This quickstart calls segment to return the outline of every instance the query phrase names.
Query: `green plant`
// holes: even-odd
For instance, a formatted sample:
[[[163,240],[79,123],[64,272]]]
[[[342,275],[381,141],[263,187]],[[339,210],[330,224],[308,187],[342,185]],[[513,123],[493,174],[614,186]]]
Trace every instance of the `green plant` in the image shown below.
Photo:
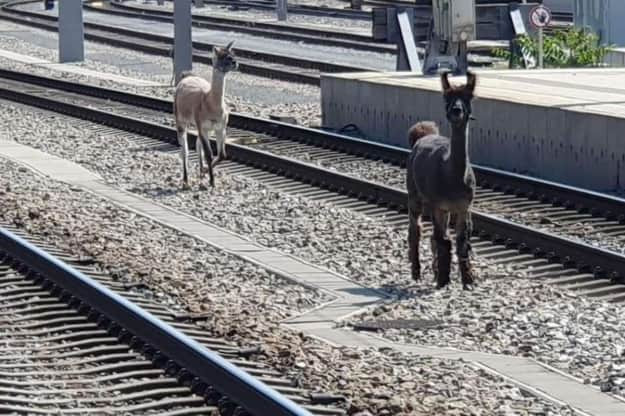
[[[543,46],[545,67],[590,67],[602,65],[603,59],[610,49],[609,45],[600,45],[597,35],[584,29],[575,28],[557,30],[544,36]],[[527,35],[522,35],[517,37],[515,41],[520,49],[537,62],[538,58],[538,40]],[[493,55],[510,61],[511,67],[522,66],[522,57],[515,55],[511,56],[510,51],[501,49],[494,49]]]

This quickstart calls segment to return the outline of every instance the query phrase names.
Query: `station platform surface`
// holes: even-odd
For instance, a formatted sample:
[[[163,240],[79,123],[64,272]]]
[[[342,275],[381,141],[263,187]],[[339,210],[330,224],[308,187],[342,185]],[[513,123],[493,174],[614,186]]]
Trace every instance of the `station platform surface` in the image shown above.
[[[478,70],[478,84],[473,109],[476,120],[470,124],[470,153],[472,162],[601,191],[622,190],[625,171],[625,150],[622,133],[625,129],[625,69],[619,68],[596,69],[506,70]],[[324,126],[338,129],[353,122],[369,139],[403,147],[407,147],[406,132],[410,126],[420,120],[433,120],[440,124],[443,133],[448,133],[439,78],[418,76],[408,73],[368,73],[324,74],[322,78],[322,113]],[[464,83],[463,77],[451,77],[451,83]]]

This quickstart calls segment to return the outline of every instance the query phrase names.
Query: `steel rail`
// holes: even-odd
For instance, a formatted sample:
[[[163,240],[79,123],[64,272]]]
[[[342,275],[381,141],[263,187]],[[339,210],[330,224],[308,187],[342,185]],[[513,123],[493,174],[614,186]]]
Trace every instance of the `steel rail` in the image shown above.
[[[346,18],[358,20],[366,20],[371,19],[371,12],[362,10],[332,8],[328,7],[320,6],[297,4],[288,4],[288,12],[297,14]],[[249,0],[234,1],[220,0],[203,0],[208,4],[254,8],[262,10],[266,10],[275,11],[275,3],[269,2]]]
[[[580,188],[473,164],[479,185],[512,194],[524,196],[557,206],[565,206],[625,223],[625,199]],[[404,167],[410,150],[324,131],[242,114],[234,112],[230,116],[230,126],[252,131],[265,133],[278,137],[286,137],[299,142],[385,162]],[[171,101],[148,96],[128,93],[103,87],[72,82],[15,71],[0,69],[0,78],[3,78],[110,100],[169,113],[173,111]]]
[[[61,287],[64,291],[123,327],[137,337],[159,350],[178,364],[253,414],[261,416],[269,414],[279,416],[312,416],[312,414],[271,389],[261,382],[198,343],[112,291],[5,229],[0,228],[0,248],[11,256],[46,279]]]
[[[321,62],[299,57],[296,58],[288,55],[281,55],[273,53],[267,53],[236,47],[236,53],[239,58],[244,58],[308,69],[314,69],[323,72],[339,72],[378,71],[372,68],[366,68],[328,62]],[[118,34],[135,37],[139,39],[163,43],[169,45],[173,45],[173,38],[169,36],[160,35],[153,33],[141,32],[120,27],[98,23],[84,22],[85,28],[91,28],[97,30]],[[35,12],[17,9],[16,7],[22,4],[37,2],[37,0],[16,0],[2,6],[3,10],[17,15],[21,15],[57,23],[58,19],[57,17]],[[203,42],[193,41],[193,48],[199,51],[211,52],[214,46],[224,46]]]
[[[250,50],[236,48],[240,71],[248,74],[319,86],[320,82],[320,72],[343,72],[378,71],[370,68],[356,67],[328,62],[321,62],[284,55],[272,54]],[[155,55],[170,57],[172,52],[173,39],[167,36],[131,30],[121,27],[85,22],[85,39]],[[57,18],[39,13],[15,9],[11,6],[32,2],[36,0],[19,0],[4,4],[1,8],[0,18],[6,20],[35,27],[54,32],[58,31]],[[212,49],[214,45],[204,42],[193,42],[194,50],[193,61],[212,65]]]
[[[502,243],[511,248],[533,253],[536,257],[545,257],[554,262],[559,262],[586,272],[591,271],[598,277],[608,277],[614,281],[625,282],[625,256],[521,225],[475,210],[473,216],[475,233],[482,238]],[[232,160],[252,166],[341,194],[350,195],[401,213],[406,213],[407,193],[403,190],[364,180],[289,158],[279,156],[242,145],[230,143],[226,145]],[[177,144],[176,129],[92,108],[87,108],[53,99],[0,87],[0,97],[107,125],[123,130],[137,133],[165,141],[172,144]],[[277,131],[283,123],[272,123]],[[299,129],[294,126],[287,126],[288,130]],[[190,135],[189,140],[194,141],[195,135]],[[313,129],[302,129],[302,133]]]
[[[377,42],[370,36],[352,34],[344,32],[336,32],[318,29],[305,28],[294,26],[290,27],[273,23],[253,21],[231,18],[198,15],[194,13],[192,23],[194,27],[217,30],[241,32],[250,34],[278,39],[301,41],[307,43],[382,53],[396,53],[396,46]],[[107,2],[103,3],[98,2],[91,4],[85,3],[84,9],[116,16],[120,16],[146,19],[168,23],[173,22],[173,12],[151,8],[145,8],[138,6]]]
[[[609,195],[536,178],[473,164],[478,182],[481,186],[553,204],[573,208],[581,212],[588,212],[596,216],[602,216],[625,223],[625,199]],[[299,142],[385,162],[404,167],[409,150],[338,134],[242,114],[234,112],[230,117],[230,126],[238,128],[265,133],[278,137],[286,137]],[[0,69],[0,78],[10,79],[55,89],[106,99],[168,113],[172,112],[172,101],[143,95],[133,94],[107,88],[39,76],[22,72]]]

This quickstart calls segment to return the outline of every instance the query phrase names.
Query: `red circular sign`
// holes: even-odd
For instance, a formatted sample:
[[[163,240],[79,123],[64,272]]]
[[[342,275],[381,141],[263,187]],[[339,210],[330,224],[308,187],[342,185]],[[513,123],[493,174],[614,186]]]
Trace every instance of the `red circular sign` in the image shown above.
[[[551,11],[546,7],[542,5],[538,5],[531,10],[529,14],[529,20],[532,25],[537,28],[544,28],[550,23],[551,19]]]

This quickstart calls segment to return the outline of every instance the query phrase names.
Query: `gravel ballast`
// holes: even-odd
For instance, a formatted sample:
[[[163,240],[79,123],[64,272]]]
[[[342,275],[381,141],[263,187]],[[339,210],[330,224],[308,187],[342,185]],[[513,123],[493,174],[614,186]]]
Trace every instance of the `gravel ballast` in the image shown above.
[[[25,229],[35,235],[43,236],[71,254],[91,256],[99,265],[119,279],[143,282],[168,306],[205,314],[210,317],[200,323],[209,333],[248,345],[252,342],[262,344],[265,354],[262,359],[295,379],[298,386],[321,392],[333,392],[346,395],[348,414],[371,415],[410,415],[573,414],[570,410],[524,395],[518,388],[465,362],[410,356],[389,351],[336,348],[279,327],[278,320],[325,300],[324,296],[278,278],[254,266],[220,252],[207,245],[119,208],[78,188],[65,185],[37,175],[11,162],[3,161],[4,168],[0,180],[0,219]]]
[[[345,18],[299,14],[292,11],[288,13],[287,21],[281,24],[288,25],[310,27],[318,27],[336,31],[348,31],[354,33],[366,35],[371,35],[372,26],[370,20]],[[195,15],[205,15],[213,17],[236,18],[241,19],[265,21],[270,22],[278,22],[276,11],[250,8],[246,10],[242,7],[212,4],[205,3],[204,7],[199,8],[192,6],[192,13]],[[338,8],[345,8],[349,3],[337,1],[323,2],[323,4],[329,7]],[[162,9],[173,11],[173,5],[166,2]],[[139,1],[129,1],[128,4],[141,7],[143,4]],[[309,2],[299,2],[289,2],[289,5],[298,4],[309,4]],[[314,4],[313,5],[320,6],[320,4]]]
[[[524,351],[519,347],[529,335],[536,344],[534,357],[557,366],[596,384],[606,383],[620,361],[617,345],[625,345],[625,332],[619,330],[618,318],[622,312],[620,306],[581,300],[545,285],[527,280],[503,266],[488,264],[477,259],[475,263],[481,284],[477,292],[470,294],[460,291],[456,282],[449,291],[434,291],[430,277],[428,243],[423,240],[424,280],[416,286],[411,282],[406,254],[405,230],[392,228],[357,213],[274,191],[246,177],[225,175],[217,168],[217,188],[207,191],[199,191],[193,166],[193,191],[180,191],[180,163],[178,153],[144,150],[125,134],[101,136],[82,123],[4,103],[0,107],[0,124],[3,131],[12,130],[10,138],[76,162],[102,175],[112,184],[181,210],[241,234],[261,244],[297,255],[313,263],[322,265],[370,287],[384,288],[406,299],[399,304],[397,314],[424,317],[412,302],[424,302],[433,315],[457,317],[463,325],[454,324],[437,330],[437,345],[452,345],[474,349],[519,354]],[[531,327],[517,326],[518,330],[489,335],[486,340],[509,337],[503,344],[512,348],[499,348],[496,342],[476,342],[475,337],[467,337],[463,319],[485,326],[487,321],[478,319],[482,314],[501,314],[502,307],[511,302],[517,302],[519,310],[529,308],[541,318],[543,311],[531,305],[545,305],[544,313],[552,313],[554,322],[569,322],[571,305],[580,316],[594,317],[598,309],[613,316],[616,320],[605,320],[606,325],[593,327],[594,319],[580,320],[579,333],[597,334],[597,338],[591,338],[592,348],[578,348],[576,337],[565,333],[561,351],[549,344],[555,339],[544,335],[534,336],[523,331]],[[497,324],[496,328],[515,325],[512,314],[505,322]],[[411,340],[426,343],[435,342],[434,337],[421,339],[417,336]],[[560,358],[566,353],[575,358],[568,361]],[[610,325],[616,325],[614,331],[609,331]],[[447,296],[450,300],[448,304],[442,301]]]
[[[72,65],[102,72],[158,83],[156,87],[140,87],[58,70],[41,65],[23,64],[0,56],[0,67],[8,69],[32,73],[37,75],[61,78],[70,81],[88,83],[100,86],[118,89],[134,93],[157,96],[161,98],[172,99],[174,89],[169,85],[172,78],[172,63],[171,59],[140,53],[86,41],[86,62]],[[319,125],[321,112],[320,107],[320,88],[313,86],[253,76],[236,71],[228,74],[226,86],[226,100],[232,110],[243,113],[267,118],[271,115],[282,116],[293,116],[300,125]],[[23,54],[53,62],[59,62],[56,47],[56,34],[24,26],[6,23],[8,32],[0,32],[0,48],[6,51]],[[212,67],[202,64],[194,63],[194,72],[210,79]]]
[[[238,48],[260,52],[293,57],[302,59],[343,64],[357,67],[370,68],[381,70],[394,70],[396,58],[393,54],[358,50],[342,47],[312,44],[303,42],[269,38],[233,31],[214,30],[194,27],[193,32],[193,40],[197,41],[220,45],[224,45],[234,40]],[[173,24],[168,22],[149,21],[134,17],[116,16],[85,10],[83,14],[85,22],[104,24],[129,29],[169,36],[173,33]],[[31,4],[23,7],[27,9],[37,8],[38,5]],[[57,15],[58,11],[54,9],[45,13],[52,15]]]
[[[601,227],[594,223],[581,221],[573,224],[562,221],[547,219],[545,213],[519,209],[510,209],[509,205],[502,201],[494,200],[480,202],[479,198],[475,200],[474,207],[478,210],[500,217],[513,222],[547,232],[563,236],[574,240],[619,253],[625,254],[625,247],[622,235],[609,235],[610,229],[602,231]],[[261,141],[253,147],[279,155],[287,156],[304,162],[318,165],[339,172],[400,189],[405,189],[406,169],[379,161],[369,160],[347,161],[340,161],[324,159],[305,151],[300,151],[287,148],[281,149],[271,145],[271,141]]]

